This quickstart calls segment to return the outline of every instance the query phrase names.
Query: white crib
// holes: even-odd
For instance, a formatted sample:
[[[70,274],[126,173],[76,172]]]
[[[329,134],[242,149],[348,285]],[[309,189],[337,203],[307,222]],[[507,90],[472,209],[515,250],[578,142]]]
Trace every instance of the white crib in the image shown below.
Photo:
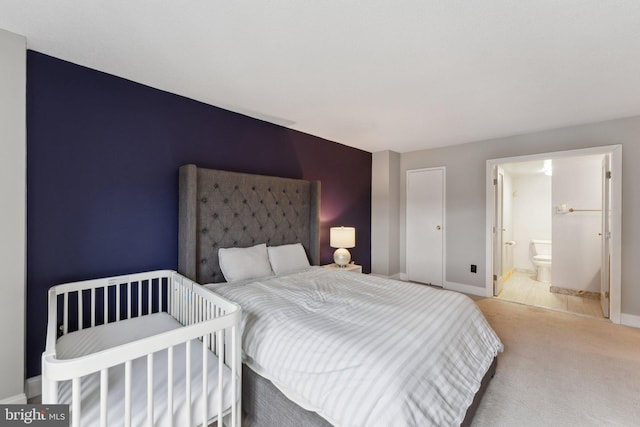
[[[240,307],[173,271],[164,270],[64,284],[50,288],[46,349],[42,357],[42,404],[68,403],[70,408],[72,426],[157,425],[206,426],[217,421],[217,426],[241,426],[241,357],[239,329]]]

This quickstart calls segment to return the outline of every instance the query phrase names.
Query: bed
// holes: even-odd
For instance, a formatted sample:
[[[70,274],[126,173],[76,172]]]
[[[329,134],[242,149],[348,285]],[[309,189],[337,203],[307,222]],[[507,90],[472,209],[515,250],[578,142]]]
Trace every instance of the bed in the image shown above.
[[[401,426],[452,425],[469,425],[480,398],[494,372],[502,344],[473,302],[461,294],[362,274],[334,271],[319,267],[318,231],[320,204],[319,183],[198,168],[192,164],[180,168],[180,208],[179,271],[241,305],[243,309],[243,410],[246,423],[259,426],[397,425]],[[250,248],[260,243],[274,248],[300,244],[312,265],[290,273],[249,278],[227,283],[220,267],[221,248]],[[286,218],[302,218],[299,225]],[[290,200],[290,194],[297,194],[297,201]]]
[[[135,426],[173,426],[218,425],[239,426],[241,422],[241,374],[239,324],[241,313],[239,306],[205,289],[174,271],[162,270],[58,285],[50,289],[46,348],[42,358],[43,404],[69,404],[72,426],[112,425]]]

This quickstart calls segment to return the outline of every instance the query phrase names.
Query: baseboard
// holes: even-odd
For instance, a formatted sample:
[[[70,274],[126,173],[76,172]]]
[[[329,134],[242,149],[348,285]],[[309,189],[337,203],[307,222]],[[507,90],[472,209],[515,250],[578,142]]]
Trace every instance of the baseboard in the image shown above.
[[[487,292],[485,286],[481,287],[464,284],[453,282],[445,281],[443,288],[449,290],[485,297]]]
[[[622,313],[621,312],[620,318],[620,322],[622,325],[640,328],[640,316]]]
[[[377,277],[385,278],[387,279],[402,280],[401,275],[401,273],[397,273],[393,275],[387,275],[375,273],[369,273],[369,275]]]
[[[41,375],[28,378],[25,382],[25,389],[27,400],[37,396],[41,395],[42,391],[42,379]]]
[[[6,405],[11,404],[25,404],[27,403],[27,399],[25,394],[24,393],[4,399],[0,400],[0,404]]]
[[[480,287],[464,284],[453,282],[445,281],[442,288],[445,289],[484,297],[492,295],[487,295],[486,287]],[[398,273],[399,279],[407,282],[408,278],[406,273]],[[391,278],[395,278],[396,274]]]

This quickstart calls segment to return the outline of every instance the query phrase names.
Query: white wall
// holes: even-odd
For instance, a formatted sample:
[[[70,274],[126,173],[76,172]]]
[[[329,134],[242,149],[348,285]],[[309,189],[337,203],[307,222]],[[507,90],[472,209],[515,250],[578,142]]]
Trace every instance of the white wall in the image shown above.
[[[602,215],[601,211],[587,211],[553,215],[552,278],[552,284],[558,287],[596,292],[600,292],[601,239]],[[564,204],[569,208],[585,210],[600,210],[602,205],[602,155],[557,159],[553,161],[553,175],[552,194],[553,206]],[[631,184],[625,181],[623,185]]]
[[[530,241],[534,239],[547,240],[552,240],[552,196],[551,177],[543,174],[519,175],[514,178],[513,194],[514,239],[516,243],[514,250],[514,266],[516,270],[535,272],[535,267],[531,261],[529,246]]]
[[[452,282],[479,288],[479,292],[484,293],[486,273],[485,269],[486,251],[485,233],[486,229],[486,197],[485,192],[487,160],[583,148],[622,144],[624,153],[622,160],[622,260],[622,313],[640,317],[640,288],[637,284],[637,279],[640,275],[640,262],[635,261],[640,250],[640,193],[640,116],[628,118],[495,139],[448,147],[402,153],[400,168],[400,245],[389,248],[389,252],[398,251],[400,255],[400,269],[405,270],[404,225],[406,181],[405,174],[408,169],[442,166],[447,167],[447,184],[446,201],[447,211],[446,258],[445,283]],[[469,264],[478,264],[477,275],[469,272]]]
[[[399,194],[400,180],[399,172],[400,166],[400,154],[392,151],[385,151],[372,154],[372,228],[371,243],[372,273],[387,276],[397,275],[400,271],[400,257],[398,251],[390,248],[397,248],[399,244],[399,204],[400,198]]]
[[[25,281],[26,163],[26,38],[0,29],[0,201],[0,234],[2,241],[0,248],[0,269],[2,273],[0,305],[0,342],[2,346],[0,353],[0,402],[9,403],[24,403],[24,389]]]

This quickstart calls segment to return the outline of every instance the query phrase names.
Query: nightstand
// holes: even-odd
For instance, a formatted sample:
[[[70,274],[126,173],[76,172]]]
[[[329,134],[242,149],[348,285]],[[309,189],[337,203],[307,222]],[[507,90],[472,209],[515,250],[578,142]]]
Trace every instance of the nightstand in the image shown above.
[[[335,263],[331,264],[323,265],[322,267],[337,271],[347,271],[351,272],[362,273],[362,267],[361,265],[353,264],[348,264],[348,265],[344,267],[340,267],[336,264]]]

